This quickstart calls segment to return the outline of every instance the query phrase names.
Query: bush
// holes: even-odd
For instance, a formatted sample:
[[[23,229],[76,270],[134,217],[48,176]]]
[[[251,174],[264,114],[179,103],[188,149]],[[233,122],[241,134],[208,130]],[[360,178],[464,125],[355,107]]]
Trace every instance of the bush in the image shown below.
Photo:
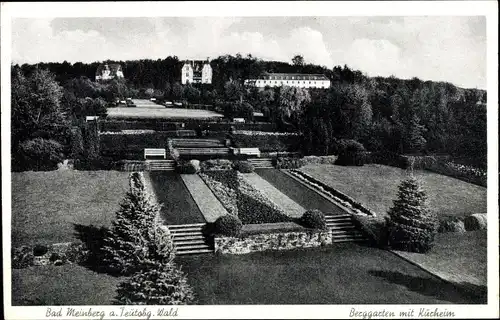
[[[65,253],[66,260],[72,263],[81,264],[85,262],[87,260],[88,256],[88,252],[81,243],[71,243],[71,244],[67,249]]]
[[[193,289],[188,285],[186,275],[172,263],[167,264],[154,264],[144,271],[136,273],[127,280],[118,285],[116,303],[123,305],[185,305],[193,302],[194,298]]]
[[[394,200],[394,205],[388,212],[390,217],[389,226],[389,243],[392,248],[398,250],[410,251],[424,253],[428,251],[432,248],[434,240],[438,227],[437,215],[427,208],[427,197],[420,184],[413,176],[400,183],[398,194],[398,199]]]
[[[48,247],[46,245],[38,244],[33,248],[33,255],[36,256],[41,256],[45,255],[48,251]]]
[[[487,228],[487,219],[486,214],[474,214],[467,216],[464,220],[464,224],[465,228],[467,231],[486,230]]]
[[[346,139],[341,139],[337,141],[336,146],[338,157],[334,164],[339,165],[343,165],[347,166],[352,165],[360,166],[364,165],[365,161],[365,150],[364,146],[360,143],[354,140]]]
[[[464,223],[460,218],[456,217],[451,217],[449,218],[440,220],[439,223],[438,233],[453,232],[464,232],[466,231]]]
[[[314,209],[312,210],[308,210],[303,214],[301,218],[301,222],[305,227],[317,229],[326,229],[326,220],[325,216],[320,210]]]
[[[250,162],[246,161],[236,161],[234,165],[234,169],[242,173],[250,173],[254,172],[254,167]]]
[[[239,235],[241,231],[243,225],[240,219],[233,215],[225,215],[218,218],[215,222],[215,233],[227,236],[235,237]]]
[[[278,157],[274,162],[276,168],[279,169],[297,169],[303,166],[305,164],[304,163],[303,159],[299,158],[292,158]]]
[[[25,141],[19,145],[20,167],[24,170],[53,170],[57,169],[57,164],[63,160],[63,149],[62,145],[55,141],[50,139],[38,138]]]
[[[13,249],[11,254],[12,260],[12,268],[17,269],[30,267],[33,263],[33,258],[34,256],[33,251],[30,247],[26,246],[22,246],[22,247]]]
[[[355,140],[349,139],[340,139],[336,142],[335,146],[339,155],[342,153],[347,152],[360,152],[365,151],[365,147],[359,142]]]
[[[50,256],[49,261],[54,263],[55,262],[59,260],[60,261],[61,261],[65,260],[65,256],[59,253],[55,252],[53,252]]]
[[[177,172],[181,174],[195,174],[200,171],[200,167],[199,162],[198,160],[192,160],[188,161],[178,161],[176,168]]]
[[[338,157],[333,155],[329,155],[331,156],[306,156],[303,158],[302,159],[304,165],[313,164],[331,164],[331,165],[335,164],[336,161]]]

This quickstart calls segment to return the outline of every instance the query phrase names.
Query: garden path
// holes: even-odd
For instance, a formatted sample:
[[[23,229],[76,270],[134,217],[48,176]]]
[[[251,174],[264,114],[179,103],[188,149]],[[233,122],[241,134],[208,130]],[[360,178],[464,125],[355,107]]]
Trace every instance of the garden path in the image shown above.
[[[202,179],[196,174],[181,174],[181,177],[192,196],[194,200],[198,206],[205,219],[209,223],[214,222],[221,216],[228,214],[226,210],[220,202],[215,196]]]

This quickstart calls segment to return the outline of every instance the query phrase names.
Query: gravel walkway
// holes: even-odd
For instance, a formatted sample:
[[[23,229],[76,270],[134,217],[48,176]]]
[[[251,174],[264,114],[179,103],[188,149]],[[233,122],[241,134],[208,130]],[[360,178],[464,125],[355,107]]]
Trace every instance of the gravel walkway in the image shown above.
[[[221,216],[228,214],[226,210],[220,202],[211,191],[201,178],[196,174],[182,174],[181,177],[192,196],[194,200],[198,206],[206,221],[210,223],[215,221]]]

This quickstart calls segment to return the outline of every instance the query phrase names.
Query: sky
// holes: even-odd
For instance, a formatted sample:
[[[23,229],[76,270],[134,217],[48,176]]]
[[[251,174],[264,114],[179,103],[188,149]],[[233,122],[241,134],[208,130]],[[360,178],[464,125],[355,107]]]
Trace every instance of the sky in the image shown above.
[[[108,60],[157,59],[175,55],[182,59],[199,59],[214,58],[226,54],[249,54],[265,60],[277,60],[291,62],[292,57],[301,54],[307,62],[330,67],[347,65],[370,76],[394,76],[407,79],[417,77],[423,80],[446,81],[465,88],[486,88],[486,18],[478,16],[435,16],[413,17],[165,17],[125,18],[13,18],[12,31],[12,63],[63,62],[90,62]]]

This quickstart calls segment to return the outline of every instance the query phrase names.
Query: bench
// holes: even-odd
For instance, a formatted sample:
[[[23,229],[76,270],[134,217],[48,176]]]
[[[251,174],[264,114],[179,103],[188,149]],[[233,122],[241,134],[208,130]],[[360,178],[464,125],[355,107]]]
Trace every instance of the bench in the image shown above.
[[[243,155],[250,155],[260,157],[260,150],[257,148],[239,148],[237,152],[238,154]]]
[[[165,160],[166,156],[166,149],[144,149],[144,157],[146,160],[148,156],[162,156]]]

